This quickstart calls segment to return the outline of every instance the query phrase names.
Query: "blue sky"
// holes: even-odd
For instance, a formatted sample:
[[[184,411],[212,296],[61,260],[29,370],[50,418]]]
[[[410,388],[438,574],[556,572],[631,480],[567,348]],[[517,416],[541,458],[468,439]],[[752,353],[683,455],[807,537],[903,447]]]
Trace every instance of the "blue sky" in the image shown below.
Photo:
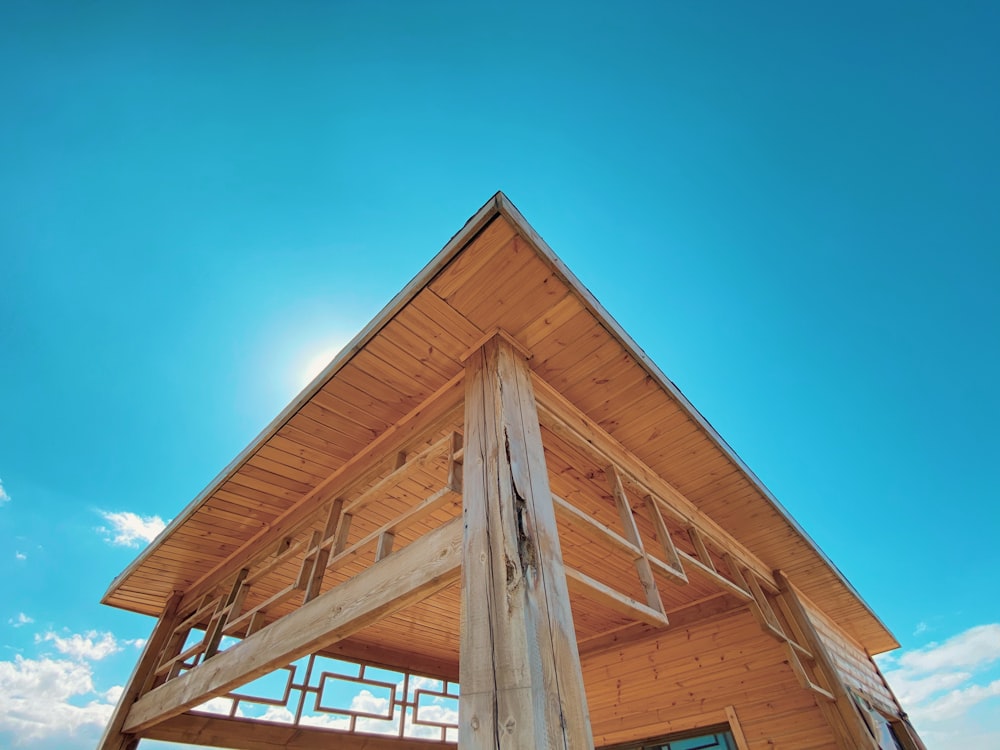
[[[151,621],[98,605],[103,591],[159,523],[173,517],[435,253],[481,204],[501,188],[567,264],[797,518],[896,634],[903,648],[882,662],[930,747],[1000,746],[1000,654],[998,464],[1000,281],[1000,52],[995,40],[1000,14],[991,3],[665,3],[635,4],[301,3],[8,3],[0,13],[0,377],[0,699],[18,707],[0,719],[0,746],[91,748],[116,687],[123,684]]]

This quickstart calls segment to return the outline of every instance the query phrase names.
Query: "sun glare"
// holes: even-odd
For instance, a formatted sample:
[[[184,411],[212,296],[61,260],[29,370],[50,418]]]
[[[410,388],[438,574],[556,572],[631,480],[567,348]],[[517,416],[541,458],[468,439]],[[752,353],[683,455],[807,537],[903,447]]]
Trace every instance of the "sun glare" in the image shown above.
[[[302,390],[312,382],[345,346],[348,340],[345,338],[308,351],[304,355],[301,366],[297,369],[296,382],[297,390]]]

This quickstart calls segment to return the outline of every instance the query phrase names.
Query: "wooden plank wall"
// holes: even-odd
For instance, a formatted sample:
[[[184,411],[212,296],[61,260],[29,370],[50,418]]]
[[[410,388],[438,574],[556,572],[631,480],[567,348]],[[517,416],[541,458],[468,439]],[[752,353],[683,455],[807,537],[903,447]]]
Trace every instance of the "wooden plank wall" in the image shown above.
[[[596,745],[600,746],[636,740],[726,722],[728,705],[736,708],[749,750],[836,750],[836,740],[816,701],[815,695],[801,687],[787,662],[784,650],[774,639],[767,636],[748,612],[741,611],[733,615],[686,629],[668,630],[659,636],[585,658],[583,668]]]
[[[825,645],[847,688],[855,690],[867,698],[878,708],[889,715],[898,716],[900,712],[895,698],[888,688],[876,666],[862,646],[852,639],[829,618],[808,601],[804,601],[808,614]]]

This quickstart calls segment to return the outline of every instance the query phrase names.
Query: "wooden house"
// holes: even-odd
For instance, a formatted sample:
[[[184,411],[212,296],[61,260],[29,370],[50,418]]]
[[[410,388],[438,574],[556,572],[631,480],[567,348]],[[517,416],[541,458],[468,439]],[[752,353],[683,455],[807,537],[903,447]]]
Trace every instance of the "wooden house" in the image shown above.
[[[502,193],[480,209],[429,264],[110,586],[103,603],[158,618],[100,746],[104,750],[128,748],[145,738],[251,750],[334,748],[380,750],[434,748],[670,748],[909,750],[923,747],[871,657],[899,644],[832,563],[697,411],[559,260]]]

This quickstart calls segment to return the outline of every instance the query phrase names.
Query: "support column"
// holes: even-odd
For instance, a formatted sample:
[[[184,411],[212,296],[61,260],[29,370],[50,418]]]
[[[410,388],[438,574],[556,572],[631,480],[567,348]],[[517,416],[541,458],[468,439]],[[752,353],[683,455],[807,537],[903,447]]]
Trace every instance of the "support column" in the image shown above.
[[[838,740],[845,750],[854,750],[864,748],[877,750],[878,744],[865,724],[832,659],[790,580],[781,570],[775,570],[774,576],[790,612],[806,639],[806,645],[816,659],[816,664],[826,676],[829,684],[828,688],[835,698],[835,704],[820,704],[829,707],[824,712],[838,736]],[[836,728],[838,718],[846,730],[846,736],[841,734]]]
[[[500,332],[467,358],[463,482],[464,543],[460,670],[460,713],[459,748],[463,750],[546,748],[590,750],[594,747],[548,478],[529,370],[521,352]]]
[[[162,651],[177,622],[177,609],[182,597],[180,592],[175,592],[167,602],[163,612],[145,645],[141,656],[123,692],[101,739],[97,746],[98,750],[134,750],[138,744],[138,739],[133,735],[122,732],[125,719],[133,705],[146,685],[153,681],[148,678],[156,668]]]

